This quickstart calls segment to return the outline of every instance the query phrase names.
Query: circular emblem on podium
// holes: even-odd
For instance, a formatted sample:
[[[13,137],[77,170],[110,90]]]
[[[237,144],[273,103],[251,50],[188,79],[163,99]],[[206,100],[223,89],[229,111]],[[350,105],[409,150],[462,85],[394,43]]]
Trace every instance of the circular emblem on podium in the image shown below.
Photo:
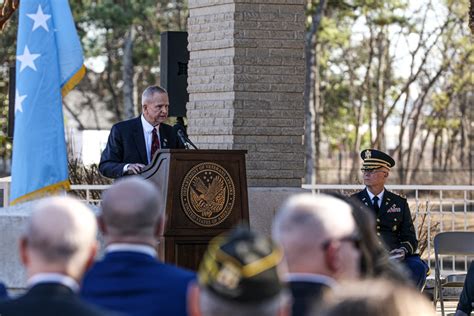
[[[223,222],[231,213],[235,199],[235,187],[232,179],[229,174],[223,167],[218,164],[209,162],[196,164],[185,176],[181,186],[181,201],[182,207],[185,213],[191,221],[200,226],[207,227],[215,226]]]

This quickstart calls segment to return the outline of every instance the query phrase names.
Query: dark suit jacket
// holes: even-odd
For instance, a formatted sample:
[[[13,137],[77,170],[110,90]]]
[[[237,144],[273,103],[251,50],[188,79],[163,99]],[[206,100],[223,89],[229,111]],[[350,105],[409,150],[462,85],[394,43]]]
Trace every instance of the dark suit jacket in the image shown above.
[[[86,316],[84,315],[96,316],[113,315],[96,307],[81,301],[77,295],[69,288],[63,285],[56,283],[42,283],[34,286],[24,295],[16,299],[8,300],[0,302],[0,315],[5,316],[18,316],[35,315],[42,316],[58,315],[77,316]]]
[[[293,297],[292,314],[294,316],[303,316],[310,315],[310,313],[319,309],[319,305],[322,300],[324,292],[330,289],[328,285],[322,283],[307,281],[292,281],[288,283]]]
[[[375,214],[377,223],[377,235],[382,238],[388,250],[403,247],[408,250],[408,256],[413,254],[417,251],[418,244],[410,210],[406,199],[385,189],[379,214]],[[366,189],[365,189],[352,196],[358,199],[372,210],[373,206]]]
[[[463,289],[458,302],[457,309],[470,316],[473,309],[474,299],[474,261],[472,261],[468,270],[464,284]]]
[[[117,178],[122,176],[124,166],[129,163],[140,163],[146,165],[148,164],[147,153],[141,117],[139,117],[117,123],[112,127],[106,147],[102,153],[99,165],[99,170],[102,175],[111,178]],[[169,125],[161,123],[159,127],[160,143],[162,149],[171,148],[184,148],[184,145],[181,144],[176,134],[177,130]]]
[[[8,294],[5,286],[3,283],[0,283],[0,300],[6,299],[8,298]]]
[[[136,252],[119,251],[107,253],[103,260],[94,264],[84,278],[81,291],[81,295],[86,301],[108,309],[125,313],[129,315],[143,316],[152,315],[164,315],[177,316],[186,315],[186,298],[188,283],[195,278],[195,274],[189,271],[165,264],[148,255]]]

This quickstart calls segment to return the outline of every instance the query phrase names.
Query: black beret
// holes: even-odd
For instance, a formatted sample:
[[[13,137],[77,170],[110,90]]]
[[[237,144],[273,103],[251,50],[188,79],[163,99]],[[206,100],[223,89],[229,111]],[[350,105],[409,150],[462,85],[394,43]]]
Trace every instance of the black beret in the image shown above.
[[[395,166],[395,160],[387,154],[381,151],[374,149],[364,149],[360,154],[363,161],[362,170],[368,170],[377,169],[383,167],[390,169],[391,167]]]
[[[269,238],[262,234],[254,232],[243,226],[239,226],[228,234],[218,236],[211,241],[200,265],[198,273],[199,286],[205,287],[218,296],[229,300],[241,302],[256,302],[271,298],[280,293],[282,286],[277,270],[277,266],[282,259],[282,252]]]

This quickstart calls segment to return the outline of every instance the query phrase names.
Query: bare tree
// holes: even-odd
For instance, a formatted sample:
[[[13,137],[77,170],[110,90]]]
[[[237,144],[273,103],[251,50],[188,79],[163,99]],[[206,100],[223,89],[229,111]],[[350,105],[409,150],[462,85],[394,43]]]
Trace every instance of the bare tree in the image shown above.
[[[320,124],[317,123],[320,111],[319,78],[317,59],[317,33],[327,4],[327,0],[320,0],[319,4],[311,17],[312,20],[310,28],[306,34],[305,52],[306,64],[306,72],[304,96],[304,100],[306,112],[305,131],[306,165],[306,178],[305,182],[312,184],[316,183],[316,175],[315,170],[319,169],[318,159],[319,153]]]
[[[123,59],[122,57],[123,69],[122,73],[123,77],[123,85],[124,107],[124,115],[127,120],[135,116],[134,107],[133,89],[134,85],[134,75],[133,52],[133,46],[135,35],[135,28],[133,24],[132,24],[127,32],[123,46]]]

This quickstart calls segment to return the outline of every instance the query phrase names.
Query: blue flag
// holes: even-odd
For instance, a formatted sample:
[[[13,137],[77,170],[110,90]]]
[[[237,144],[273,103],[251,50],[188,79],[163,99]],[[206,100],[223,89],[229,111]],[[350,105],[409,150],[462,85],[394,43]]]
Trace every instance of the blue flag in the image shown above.
[[[62,107],[62,98],[81,80],[85,73],[82,50],[67,0],[21,0],[19,11],[19,22],[17,39],[15,117],[12,164],[11,204],[13,204],[38,197],[50,193],[69,189],[67,156]]]

